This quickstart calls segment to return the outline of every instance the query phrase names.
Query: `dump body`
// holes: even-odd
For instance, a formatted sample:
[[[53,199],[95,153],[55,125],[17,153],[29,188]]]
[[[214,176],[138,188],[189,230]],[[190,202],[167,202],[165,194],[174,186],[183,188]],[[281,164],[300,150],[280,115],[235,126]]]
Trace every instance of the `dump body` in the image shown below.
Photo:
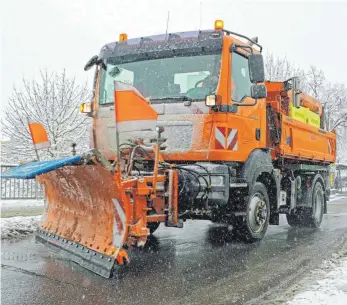
[[[332,163],[336,158],[336,134],[324,129],[322,105],[315,99],[304,93],[300,93],[300,108],[293,107],[292,90],[284,90],[284,82],[266,82],[268,92],[267,101],[267,111],[270,128],[277,129],[278,133],[278,138],[271,136],[269,131],[267,145],[274,148],[273,159],[284,158],[308,161],[316,163]]]

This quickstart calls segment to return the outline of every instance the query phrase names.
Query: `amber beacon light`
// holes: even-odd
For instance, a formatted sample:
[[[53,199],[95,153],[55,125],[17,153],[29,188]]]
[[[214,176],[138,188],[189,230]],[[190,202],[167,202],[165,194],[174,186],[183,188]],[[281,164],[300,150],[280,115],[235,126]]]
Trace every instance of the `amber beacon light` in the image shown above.
[[[222,30],[224,27],[224,21],[220,20],[216,20],[214,26],[215,30]]]

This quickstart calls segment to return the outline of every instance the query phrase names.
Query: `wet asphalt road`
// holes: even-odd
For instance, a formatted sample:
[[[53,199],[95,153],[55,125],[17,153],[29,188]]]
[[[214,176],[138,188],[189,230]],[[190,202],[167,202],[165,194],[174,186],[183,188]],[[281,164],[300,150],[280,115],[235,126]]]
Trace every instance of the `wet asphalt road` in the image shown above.
[[[319,267],[322,262],[347,242],[347,193],[329,203],[328,212],[319,230],[290,228],[282,216],[280,226],[270,226],[266,237],[258,244],[245,244],[233,241],[227,228],[205,221],[186,221],[184,229],[178,229],[161,227],[150,240],[145,250],[131,253],[131,264],[121,270],[117,278],[103,279],[66,260],[59,252],[55,252],[40,244],[35,244],[33,237],[15,242],[3,242],[1,252],[1,298],[2,304],[160,304],[257,304],[261,301],[267,303],[311,269]]]

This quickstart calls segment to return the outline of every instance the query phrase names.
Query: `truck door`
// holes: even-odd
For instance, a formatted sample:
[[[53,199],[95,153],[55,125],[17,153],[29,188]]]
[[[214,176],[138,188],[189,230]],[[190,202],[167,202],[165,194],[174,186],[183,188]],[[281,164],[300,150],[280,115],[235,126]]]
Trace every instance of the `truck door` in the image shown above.
[[[266,128],[264,118],[266,104],[259,100],[256,105],[254,100],[251,96],[250,88],[252,84],[250,80],[248,63],[248,59],[247,55],[233,51],[231,54],[231,77],[230,82],[231,102],[240,104],[234,107],[233,113],[229,115],[228,120],[229,129],[233,134],[237,134],[238,141],[234,142],[238,145],[235,147],[231,147],[232,150],[237,150],[245,156],[248,156],[250,152],[256,148],[263,147],[266,141]]]

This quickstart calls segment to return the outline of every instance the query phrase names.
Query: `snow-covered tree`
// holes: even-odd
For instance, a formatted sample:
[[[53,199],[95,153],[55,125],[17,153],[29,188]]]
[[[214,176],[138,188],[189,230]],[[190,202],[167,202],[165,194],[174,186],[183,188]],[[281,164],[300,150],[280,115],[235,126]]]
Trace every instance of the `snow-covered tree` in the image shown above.
[[[276,81],[283,81],[288,79],[295,75],[298,71],[299,70],[295,68],[293,64],[289,62],[287,58],[284,58],[276,57],[271,53],[266,56],[265,57],[264,62],[266,74],[266,78],[267,80]]]
[[[61,74],[42,72],[39,80],[30,80],[23,79],[23,89],[20,90],[14,87],[12,96],[5,110],[1,126],[2,130],[2,135],[8,138],[7,149],[11,154],[13,161],[26,160],[31,160],[36,158],[28,126],[28,121],[39,122],[44,125],[48,134],[52,147],[48,149],[39,150],[39,154],[42,159],[71,155],[72,147],[72,143],[76,143],[78,151],[87,149],[89,145],[88,140],[88,132],[89,118],[79,113],[79,104],[88,100],[90,93],[86,84],[78,85],[74,78],[69,78],[64,70]]]

